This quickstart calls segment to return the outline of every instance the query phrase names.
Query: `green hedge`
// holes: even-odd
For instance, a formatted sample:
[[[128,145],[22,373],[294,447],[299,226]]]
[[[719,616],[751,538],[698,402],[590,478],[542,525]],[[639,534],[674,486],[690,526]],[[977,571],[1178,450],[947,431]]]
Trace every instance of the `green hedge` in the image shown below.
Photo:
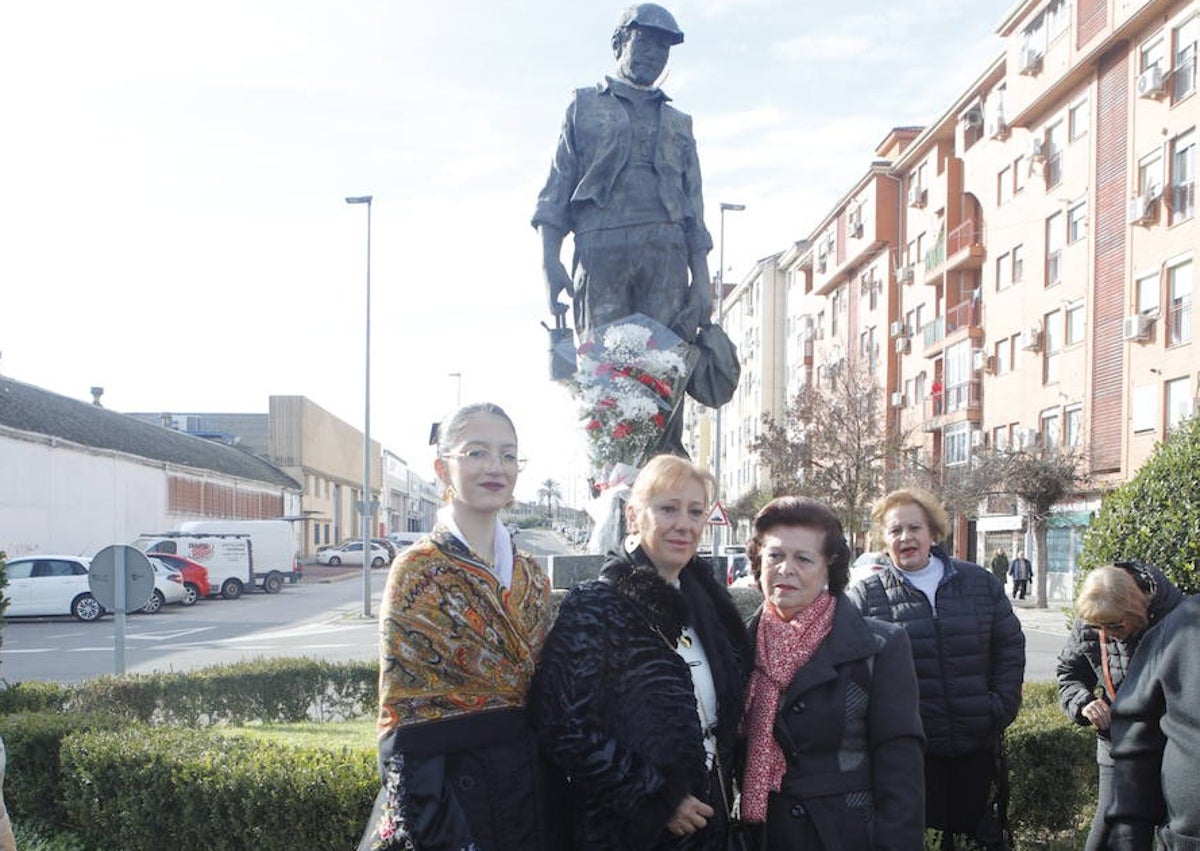
[[[238,737],[224,737],[212,731],[131,726],[124,729],[82,733],[65,741],[61,753],[64,796],[63,816],[87,843],[95,841],[103,848],[103,837],[118,837],[124,851],[242,851],[288,851],[295,848],[353,848],[360,836],[378,784],[374,753],[369,749],[341,751],[308,750]]]
[[[97,677],[72,686],[38,683],[19,683],[0,690],[0,713],[50,710],[118,715],[135,722],[189,726],[245,723],[249,721],[280,722],[344,720],[374,716],[377,707],[378,667],[376,662],[333,663],[306,659],[260,659],[249,662],[209,667],[188,673],[179,672]]]

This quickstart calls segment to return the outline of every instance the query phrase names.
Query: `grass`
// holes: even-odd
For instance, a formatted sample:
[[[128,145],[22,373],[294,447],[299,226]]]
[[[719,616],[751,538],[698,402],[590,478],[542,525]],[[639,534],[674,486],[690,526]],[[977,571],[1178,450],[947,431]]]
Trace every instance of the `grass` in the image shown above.
[[[316,722],[267,724],[252,724],[219,728],[221,732],[261,740],[338,752],[347,749],[360,749],[374,751],[376,747],[376,725],[373,718],[353,721],[320,723]]]

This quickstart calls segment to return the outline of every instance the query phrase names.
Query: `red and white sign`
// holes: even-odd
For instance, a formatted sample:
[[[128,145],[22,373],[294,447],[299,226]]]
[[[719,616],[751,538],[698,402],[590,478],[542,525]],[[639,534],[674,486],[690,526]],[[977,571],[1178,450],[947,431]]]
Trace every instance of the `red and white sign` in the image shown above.
[[[710,511],[707,521],[709,525],[716,526],[729,526],[731,525],[727,514],[722,504],[718,500]]]

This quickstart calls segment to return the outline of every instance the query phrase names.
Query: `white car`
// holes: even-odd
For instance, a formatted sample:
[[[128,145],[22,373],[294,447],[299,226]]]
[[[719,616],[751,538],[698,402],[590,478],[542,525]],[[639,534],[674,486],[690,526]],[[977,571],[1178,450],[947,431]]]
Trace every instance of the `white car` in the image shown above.
[[[6,569],[9,582],[4,592],[9,599],[7,617],[72,615],[83,622],[97,621],[106,611],[90,592],[88,577],[89,559],[76,556],[44,555],[32,555],[8,559]]]
[[[884,569],[890,562],[888,555],[882,552],[867,551],[858,556],[852,563],[849,573],[849,585],[853,585],[860,580]]]
[[[320,550],[317,555],[318,563],[325,565],[336,566],[343,564],[352,565],[363,565],[363,548],[361,539],[347,542],[341,545]],[[388,555],[386,550],[381,546],[372,542],[371,547],[371,567],[381,567],[388,563]]]
[[[156,614],[165,604],[182,604],[185,598],[186,592],[182,575],[179,571],[168,568],[157,559],[149,559],[155,573],[155,586],[150,599],[140,611],[149,614]]]

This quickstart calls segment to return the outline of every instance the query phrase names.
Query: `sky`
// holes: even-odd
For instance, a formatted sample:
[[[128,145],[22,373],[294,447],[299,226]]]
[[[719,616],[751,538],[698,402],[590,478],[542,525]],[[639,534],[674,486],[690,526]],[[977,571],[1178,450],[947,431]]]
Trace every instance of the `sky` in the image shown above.
[[[364,422],[367,208],[345,204],[344,197],[371,194],[371,435],[432,480],[429,427],[461,402],[496,401],[511,414],[528,462],[516,495],[533,501],[543,480],[558,481],[568,504],[582,505],[587,467],[578,409],[565,388],[550,381],[539,239],[529,223],[572,88],[593,84],[613,67],[609,38],[623,3],[573,0],[325,0],[208,0],[204,2],[43,0],[4,4],[0,14],[0,74],[5,81],[0,118],[0,373],[87,402],[92,385],[104,386],[104,406],[121,411],[266,412],[270,395],[303,395],[358,429]],[[804,237],[866,170],[891,127],[930,123],[985,70],[1003,48],[994,28],[1012,6],[1002,0],[912,0],[906,3],[809,0],[685,0],[666,3],[686,35],[673,52],[662,87],[695,122],[709,228],[718,238],[720,201],[747,205],[725,219],[725,280],[740,280],[757,261]]]

